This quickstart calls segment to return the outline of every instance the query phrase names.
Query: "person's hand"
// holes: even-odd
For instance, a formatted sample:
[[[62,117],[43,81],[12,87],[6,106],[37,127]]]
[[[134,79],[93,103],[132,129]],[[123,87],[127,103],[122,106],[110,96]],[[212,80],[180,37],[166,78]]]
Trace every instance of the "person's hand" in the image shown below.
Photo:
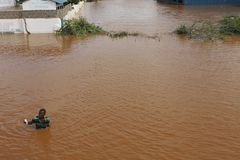
[[[24,119],[24,123],[27,124],[28,124],[28,123],[27,119]]]

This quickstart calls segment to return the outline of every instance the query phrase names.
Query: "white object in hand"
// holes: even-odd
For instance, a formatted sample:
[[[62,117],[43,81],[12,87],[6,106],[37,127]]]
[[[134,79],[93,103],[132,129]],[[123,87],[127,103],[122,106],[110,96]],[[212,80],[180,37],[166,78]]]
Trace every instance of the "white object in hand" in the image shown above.
[[[28,124],[28,123],[27,119],[24,119],[24,123],[27,124]]]

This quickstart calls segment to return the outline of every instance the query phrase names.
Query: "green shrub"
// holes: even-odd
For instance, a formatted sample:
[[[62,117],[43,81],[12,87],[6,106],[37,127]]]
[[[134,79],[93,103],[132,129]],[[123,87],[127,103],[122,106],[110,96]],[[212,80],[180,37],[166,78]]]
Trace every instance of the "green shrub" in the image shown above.
[[[119,32],[107,32],[107,35],[112,38],[121,38],[129,36],[139,36],[140,34],[136,32],[130,33],[125,31],[121,31]]]
[[[218,26],[213,24],[209,21],[205,20],[199,20],[201,21],[196,21],[190,28],[190,33],[189,33],[191,38],[198,39],[204,39],[209,40],[220,39],[221,37]]]
[[[124,31],[119,31],[121,32],[109,32],[108,35],[112,38],[120,38],[128,36],[128,33]]]
[[[182,25],[177,28],[176,31],[177,34],[182,34],[187,35],[192,38],[197,39],[205,39],[210,40],[219,39],[223,39],[225,35],[240,35],[240,16],[234,15],[232,16],[227,16],[220,20],[218,24],[214,24],[209,21],[205,20],[201,20],[197,21],[191,26]]]
[[[106,32],[100,27],[90,23],[85,19],[83,18],[78,19],[68,20],[64,21],[64,24],[61,29],[57,31],[58,34],[65,35],[73,35],[80,36],[87,35],[98,34],[102,34]]]
[[[71,24],[71,21],[70,20],[66,20],[65,22],[64,20],[64,26],[63,24],[62,28],[57,31],[58,34],[67,35],[74,35]]]
[[[180,26],[176,29],[176,33],[179,34],[188,34],[189,33],[189,29],[186,25],[182,25]]]
[[[220,32],[224,34],[240,34],[240,16],[238,16],[234,15],[236,16],[228,16],[224,17],[224,19],[220,21]]]
[[[177,34],[186,35],[187,35],[191,38],[195,39],[212,40],[217,39],[221,39],[222,37],[219,30],[218,25],[215,25],[210,22],[206,20],[198,20],[200,21],[196,21],[190,26],[182,25],[177,28],[176,31]]]

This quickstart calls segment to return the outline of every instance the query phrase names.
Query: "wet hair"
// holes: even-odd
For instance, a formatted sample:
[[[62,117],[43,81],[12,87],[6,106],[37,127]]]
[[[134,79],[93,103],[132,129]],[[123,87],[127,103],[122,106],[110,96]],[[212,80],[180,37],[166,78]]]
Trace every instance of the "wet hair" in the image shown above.
[[[46,109],[43,108],[39,110],[39,115],[41,112],[45,112],[43,113],[46,114]]]

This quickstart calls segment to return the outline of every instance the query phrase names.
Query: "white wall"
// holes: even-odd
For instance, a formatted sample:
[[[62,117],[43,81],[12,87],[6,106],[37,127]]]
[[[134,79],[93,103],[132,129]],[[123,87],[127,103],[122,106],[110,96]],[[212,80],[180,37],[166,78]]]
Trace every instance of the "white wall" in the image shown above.
[[[43,0],[29,0],[24,2],[23,1],[23,5],[22,3],[23,10],[56,10],[56,3],[51,1]]]
[[[44,18],[30,19],[31,18],[27,19],[26,18],[27,28],[30,33],[53,33],[57,30],[60,29],[61,25],[61,21],[60,18]],[[24,30],[25,32],[25,28],[24,26]]]
[[[20,33],[24,31],[23,24],[23,20],[21,19],[0,19],[0,30],[1,34],[3,32],[13,32],[15,33],[20,32]]]
[[[31,33],[53,33],[57,30],[61,28],[61,22],[60,18],[39,18],[35,19],[27,18],[26,20],[28,31]],[[22,19],[0,19],[0,35],[2,31],[3,32],[7,32],[22,33],[26,33],[24,20]],[[63,19],[70,19],[79,17],[79,11],[81,7],[82,7],[84,2],[80,2],[78,5],[74,5],[74,9],[68,12],[68,15]],[[40,0],[36,0],[38,1]]]
[[[39,19],[26,19],[27,27],[28,31],[31,33],[53,33],[61,27],[61,20],[58,18],[53,18],[43,19],[37,18]],[[22,19],[0,19],[0,34],[5,32],[20,33],[26,33],[24,20]]]
[[[0,0],[0,7],[10,7],[15,5],[15,0]]]

